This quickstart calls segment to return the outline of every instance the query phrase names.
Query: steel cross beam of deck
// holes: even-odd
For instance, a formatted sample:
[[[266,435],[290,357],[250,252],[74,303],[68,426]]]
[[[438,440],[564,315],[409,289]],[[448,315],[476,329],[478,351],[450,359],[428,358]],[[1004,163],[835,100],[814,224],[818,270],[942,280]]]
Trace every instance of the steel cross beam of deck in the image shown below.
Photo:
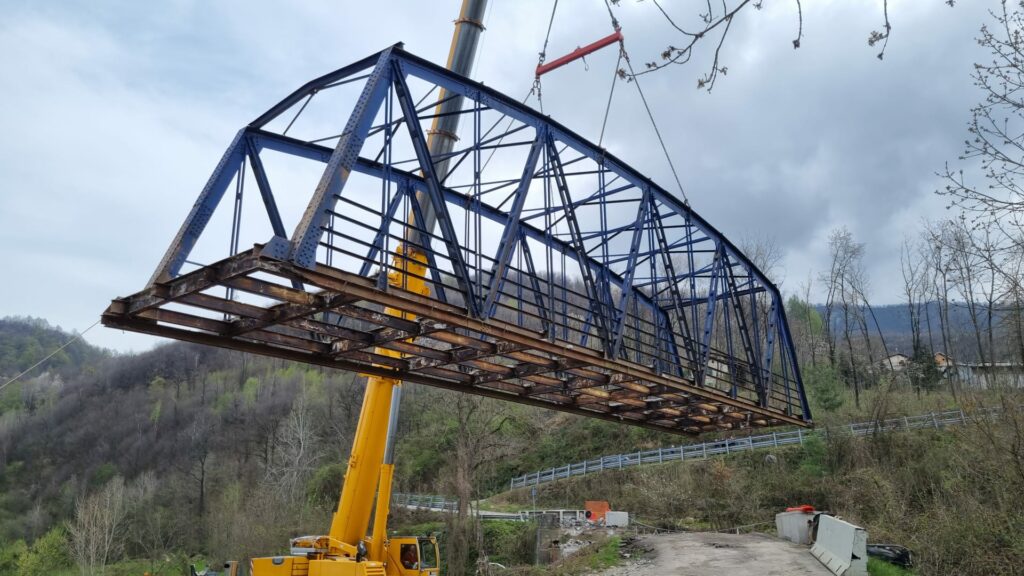
[[[687,205],[614,156],[526,105],[394,47],[311,81],[237,133],[143,291],[114,301],[102,317],[105,325],[371,374],[375,374],[676,433],[687,434],[780,424],[810,425],[810,415],[779,291],[745,255]],[[464,100],[461,139],[443,156],[431,157],[424,144],[438,91]],[[226,231],[215,217],[225,192],[232,186],[238,206],[247,186],[260,195],[266,216],[253,219],[236,210]],[[412,293],[385,281],[418,253],[430,294]],[[302,212],[292,202],[302,190],[291,176],[299,163],[319,174],[319,185],[300,196],[309,203]],[[252,232],[254,248],[238,251],[238,239],[254,226],[270,232]],[[419,227],[425,208],[437,214],[437,227]],[[376,353],[378,347],[401,352],[398,358]],[[216,245],[224,235],[232,238],[227,252]],[[444,159],[449,167],[442,174],[436,165]]]

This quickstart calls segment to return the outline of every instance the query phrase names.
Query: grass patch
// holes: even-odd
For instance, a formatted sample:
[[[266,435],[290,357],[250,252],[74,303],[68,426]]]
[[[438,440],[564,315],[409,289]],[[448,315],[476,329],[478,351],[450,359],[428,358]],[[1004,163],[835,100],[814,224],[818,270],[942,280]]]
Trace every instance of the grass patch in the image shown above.
[[[615,566],[620,563],[619,547],[620,541],[620,537],[612,537],[598,547],[597,551],[589,557],[589,562],[591,569],[603,569]]]
[[[872,576],[913,576],[914,573],[901,567],[897,566],[875,558],[869,558],[868,563],[868,573]]]

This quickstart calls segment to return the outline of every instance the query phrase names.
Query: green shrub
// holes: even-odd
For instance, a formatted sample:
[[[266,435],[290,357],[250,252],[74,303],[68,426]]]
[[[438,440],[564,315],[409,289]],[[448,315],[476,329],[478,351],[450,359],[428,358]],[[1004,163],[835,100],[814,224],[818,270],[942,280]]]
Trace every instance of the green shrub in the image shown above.
[[[19,539],[0,547],[0,576],[12,576],[17,573],[17,568],[21,558],[28,552],[28,548],[24,540]]]
[[[28,550],[20,555],[17,564],[17,576],[51,576],[56,572],[71,565],[68,550],[67,534],[62,526],[57,526],[36,540]]]
[[[307,483],[307,496],[311,504],[332,509],[339,499],[347,466],[341,463],[335,463],[319,467]]]
[[[103,486],[118,474],[117,468],[114,464],[106,463],[96,467],[91,476],[90,481],[91,486],[98,488]]]
[[[620,537],[612,537],[598,548],[597,552],[590,557],[590,567],[594,569],[605,569],[617,565],[620,561],[619,551]]]
[[[818,435],[812,434],[805,439],[801,449],[802,455],[799,464],[799,473],[808,477],[821,478],[826,474],[827,470],[826,465],[827,449],[825,441]]]
[[[833,412],[841,407],[845,401],[846,393],[839,373],[829,365],[821,364],[802,368],[802,376],[809,398],[815,408],[819,408],[827,412]]]
[[[486,521],[482,523],[484,545],[490,560],[504,565],[531,564],[534,560],[537,526],[533,523],[497,520],[499,521]]]

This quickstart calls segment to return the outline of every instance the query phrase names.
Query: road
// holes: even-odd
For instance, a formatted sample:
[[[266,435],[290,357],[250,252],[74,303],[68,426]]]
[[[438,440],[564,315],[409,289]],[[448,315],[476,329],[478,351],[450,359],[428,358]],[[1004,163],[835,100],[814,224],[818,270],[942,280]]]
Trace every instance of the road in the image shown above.
[[[811,555],[808,548],[764,534],[679,533],[650,536],[643,539],[640,544],[655,550],[642,558],[603,572],[600,576],[647,576],[653,574],[661,576],[832,576],[830,572]]]

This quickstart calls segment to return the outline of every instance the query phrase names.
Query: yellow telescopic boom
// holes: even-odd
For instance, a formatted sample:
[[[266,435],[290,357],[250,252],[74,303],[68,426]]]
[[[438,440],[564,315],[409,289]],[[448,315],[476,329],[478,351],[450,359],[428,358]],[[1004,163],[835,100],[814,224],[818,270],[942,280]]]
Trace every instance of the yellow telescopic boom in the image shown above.
[[[377,493],[374,528],[368,551],[369,560],[384,561],[384,544],[393,470],[393,446],[400,399],[401,381],[397,379],[369,376],[354,442],[337,511],[332,522],[330,537],[334,540],[354,546],[366,537],[370,522],[373,494]],[[448,69],[462,75],[470,75],[478,46],[487,0],[464,0],[455,28],[447,64]],[[427,275],[427,256],[419,250],[411,226],[405,234],[406,241],[397,251],[387,278],[390,286],[425,295],[430,291],[424,280]],[[428,144],[432,157],[446,154],[454,148],[463,100],[462,96],[448,100],[446,92],[442,89],[432,127],[428,134]],[[424,197],[416,197],[425,221],[417,225],[428,231],[432,230],[436,222],[432,204]],[[401,353],[378,347],[375,352],[384,356],[399,357]],[[410,319],[408,314],[386,308],[387,314]],[[438,173],[446,173],[448,160],[437,163]]]

